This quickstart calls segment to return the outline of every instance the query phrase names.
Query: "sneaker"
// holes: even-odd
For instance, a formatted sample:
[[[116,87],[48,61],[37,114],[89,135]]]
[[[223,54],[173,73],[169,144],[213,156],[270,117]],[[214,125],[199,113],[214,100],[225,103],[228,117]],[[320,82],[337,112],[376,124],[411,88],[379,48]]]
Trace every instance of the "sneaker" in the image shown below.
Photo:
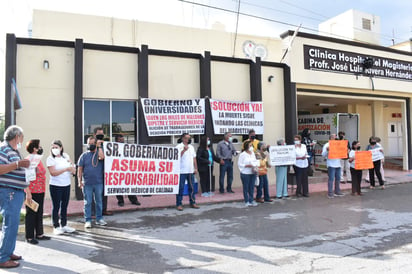
[[[214,196],[216,194],[213,192],[209,192],[209,196]]]
[[[103,219],[96,221],[96,225],[105,226],[107,225],[107,221],[106,223]]]
[[[339,197],[344,196],[344,194],[342,193],[335,193],[334,196]]]
[[[91,221],[86,221],[84,227],[85,229],[92,228],[92,224]]]
[[[333,199],[335,197],[332,195],[328,195],[326,196],[330,199]]]
[[[255,201],[254,200],[251,204],[251,206],[257,206],[259,204]]]
[[[203,197],[208,197],[211,195],[207,192],[205,192],[200,195]]]
[[[53,230],[53,234],[57,235],[61,235],[64,234],[65,230],[64,232],[63,228],[59,227],[55,227]]]
[[[76,231],[77,230],[73,228],[66,225],[67,226],[62,227],[63,231],[67,233],[72,233]]]
[[[245,207],[247,207],[251,206],[251,204],[247,202],[245,203]]]

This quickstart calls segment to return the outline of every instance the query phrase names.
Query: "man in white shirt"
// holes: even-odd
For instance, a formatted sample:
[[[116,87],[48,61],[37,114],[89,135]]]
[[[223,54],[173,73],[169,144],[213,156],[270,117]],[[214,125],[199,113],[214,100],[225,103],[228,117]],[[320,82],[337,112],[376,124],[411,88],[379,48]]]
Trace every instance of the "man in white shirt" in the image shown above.
[[[191,136],[187,133],[183,133],[180,139],[181,143],[176,146],[180,154],[180,171],[179,188],[179,192],[176,196],[176,209],[182,212],[183,208],[182,204],[185,182],[187,179],[188,185],[188,193],[190,202],[190,206],[197,209],[200,207],[195,203],[194,182],[194,175],[197,171],[196,153],[194,148],[191,144]]]
[[[340,159],[330,159],[328,158],[329,150],[329,142],[323,146],[322,155],[323,157],[327,158],[328,176],[328,198],[333,198],[336,196],[343,196],[340,189],[340,185],[341,167]],[[336,140],[336,134],[331,134],[329,140]],[[333,183],[335,183],[335,189],[333,192]]]

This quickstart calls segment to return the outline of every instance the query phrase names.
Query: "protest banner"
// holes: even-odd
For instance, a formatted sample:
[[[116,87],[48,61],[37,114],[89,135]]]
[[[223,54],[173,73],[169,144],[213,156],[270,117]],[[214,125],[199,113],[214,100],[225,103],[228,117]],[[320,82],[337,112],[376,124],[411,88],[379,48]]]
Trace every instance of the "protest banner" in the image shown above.
[[[103,145],[105,157],[104,163],[105,177],[105,191],[104,195],[148,195],[171,194],[177,194],[179,189],[180,165],[180,157],[177,148],[173,147],[148,145],[129,144],[110,142],[104,142]]]
[[[141,98],[141,102],[149,137],[150,136],[160,136],[181,135],[182,133],[186,133],[198,135],[204,134],[205,120],[205,99],[168,100]]]
[[[344,159],[348,158],[348,140],[329,140],[329,149],[328,158],[331,159]]]
[[[290,165],[294,165],[296,162],[296,153],[295,146],[293,145],[288,145],[284,146],[270,146],[269,150],[270,160],[270,164],[271,166]]]
[[[247,102],[225,101],[216,100],[210,99],[211,111],[213,122],[214,134],[223,134],[230,131],[234,135],[244,135],[248,134],[250,129],[254,129],[257,134],[264,134],[264,123],[263,102]]]
[[[384,159],[384,155],[382,151],[381,152],[382,148],[380,147],[377,148],[369,150],[372,152],[372,160],[373,162]]]
[[[370,151],[356,151],[355,154],[355,169],[357,170],[361,170],[370,169],[374,167],[373,165],[372,158],[372,152]]]

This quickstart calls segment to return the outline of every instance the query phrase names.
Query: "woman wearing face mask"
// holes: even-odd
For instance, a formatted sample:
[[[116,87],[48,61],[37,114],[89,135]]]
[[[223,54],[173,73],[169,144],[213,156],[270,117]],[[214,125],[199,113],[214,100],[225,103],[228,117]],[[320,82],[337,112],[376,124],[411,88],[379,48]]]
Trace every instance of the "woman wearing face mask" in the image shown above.
[[[275,166],[276,178],[276,198],[278,199],[282,199],[282,197],[288,198],[287,179],[287,175],[289,166],[287,165],[284,165],[280,166]],[[282,146],[286,145],[285,140],[282,138],[277,141],[277,146]]]
[[[63,152],[63,146],[61,140],[56,140],[52,142],[51,149],[51,154],[47,159],[46,164],[50,173],[50,194],[53,206],[52,215],[53,225],[54,227],[53,234],[60,235],[64,233],[71,233],[75,231],[75,229],[67,226],[67,211],[70,195],[71,177],[75,174],[76,170],[70,159],[69,155]],[[60,212],[60,223],[59,220],[59,210]]]
[[[350,169],[352,181],[352,195],[362,195],[361,190],[362,170],[359,170],[355,169],[355,152],[360,150],[361,148],[359,141],[353,141],[352,144],[351,150],[349,153],[349,157]]]
[[[26,241],[31,244],[37,244],[39,240],[50,240],[50,237],[44,235],[43,226],[43,208],[45,192],[46,170],[41,161],[40,161],[35,170],[36,176],[35,180],[31,181],[29,187],[24,191],[31,193],[32,200],[38,203],[38,208],[37,212],[33,211],[30,207],[26,206],[25,227]],[[43,155],[43,149],[40,145],[40,140],[36,139],[31,139],[26,145],[26,150],[32,155]]]
[[[309,197],[308,182],[308,162],[307,158],[308,156],[306,146],[303,144],[301,144],[301,136],[299,135],[295,135],[294,138],[295,147],[296,155],[296,164],[294,165],[294,169],[296,177],[296,185],[297,183],[296,196],[298,197],[302,196],[305,197]]]
[[[369,171],[370,189],[374,189],[375,187],[375,172],[379,182],[381,189],[384,189],[384,182],[382,178],[380,170],[381,166],[381,161],[384,157],[383,152],[383,147],[378,144],[377,143],[375,137],[370,137],[369,140],[369,144],[366,149],[367,150],[373,150],[372,155],[376,154],[375,160],[373,162],[374,167],[371,169],[369,169]]]
[[[257,174],[256,174],[254,169],[258,167],[259,163],[256,159],[254,152],[254,148],[251,141],[245,141],[242,146],[242,152],[239,157],[238,162],[238,167],[240,171],[240,175],[243,187],[244,202],[246,207],[251,206],[257,206],[257,204],[254,200],[254,187]]]
[[[215,154],[211,145],[210,140],[207,136],[202,136],[200,142],[196,155],[197,165],[200,179],[200,183],[202,192],[201,197],[207,197],[215,195],[211,190],[213,171],[213,163],[214,161],[218,163],[221,161]]]

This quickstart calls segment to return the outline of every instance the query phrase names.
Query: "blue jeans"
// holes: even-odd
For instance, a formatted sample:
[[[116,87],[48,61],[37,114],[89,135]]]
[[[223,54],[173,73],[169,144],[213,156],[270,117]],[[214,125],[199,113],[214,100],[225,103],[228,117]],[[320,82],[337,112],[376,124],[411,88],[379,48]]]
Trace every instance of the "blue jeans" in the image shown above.
[[[188,189],[190,204],[192,205],[196,203],[195,200],[194,185],[193,187],[194,179],[194,174],[192,173],[188,173],[190,174],[180,174],[179,185],[179,192],[176,196],[176,206],[180,206],[182,205],[183,195],[185,183],[186,179],[188,182]]]
[[[92,202],[94,199],[95,203],[96,221],[102,220],[102,212],[103,204],[102,200],[103,184],[86,184],[83,186],[84,202],[84,211],[85,221],[87,222],[91,222],[92,220]]]
[[[335,194],[339,194],[341,193],[340,188],[340,182],[341,168],[339,167],[328,167],[328,194],[329,196],[333,196],[334,192]],[[333,191],[333,183],[335,183],[335,191]]]
[[[69,201],[70,195],[70,185],[64,187],[60,186],[50,185],[50,194],[52,201],[53,206],[52,211],[52,219],[54,228],[58,228],[61,224],[62,227],[66,226],[67,222],[67,209]],[[60,212],[60,225],[59,222],[59,210]]]
[[[240,173],[240,175],[243,187],[244,202],[247,203],[251,203],[253,202],[254,190],[254,186],[256,178],[256,174],[246,174]]]
[[[262,197],[262,193],[263,191],[265,201],[269,201],[270,199],[269,190],[268,179],[267,175],[263,175],[259,176],[259,185],[257,188],[257,190],[256,199],[260,199]]]
[[[6,187],[0,187],[0,212],[3,218],[3,220],[0,241],[0,263],[3,263],[9,260],[14,251],[17,237],[20,220],[20,210],[21,210],[24,198],[24,191],[19,189],[12,188]]]
[[[232,190],[233,172],[233,162],[230,160],[224,160],[224,165],[220,165],[219,184],[219,190],[222,194],[224,191],[224,180],[225,174],[227,171],[227,191],[231,191]]]
[[[287,178],[288,166],[277,166],[275,167],[276,175],[276,196],[279,198],[288,196],[287,182]]]

